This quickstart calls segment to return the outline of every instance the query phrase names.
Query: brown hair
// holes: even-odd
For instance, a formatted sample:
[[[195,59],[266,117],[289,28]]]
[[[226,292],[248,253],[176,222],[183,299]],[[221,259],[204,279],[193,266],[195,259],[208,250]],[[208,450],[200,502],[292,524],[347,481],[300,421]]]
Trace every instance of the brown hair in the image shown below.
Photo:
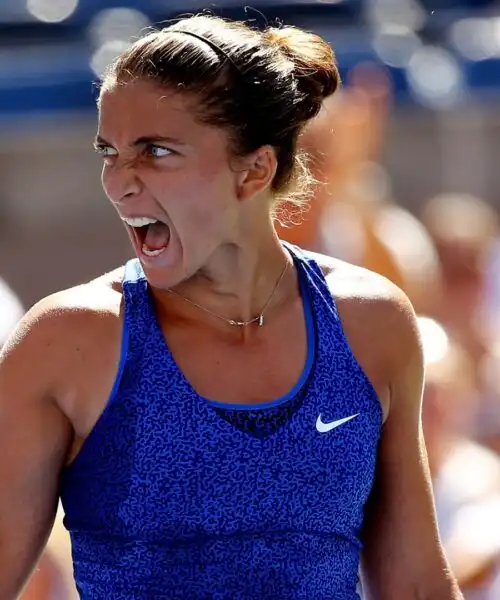
[[[297,151],[297,140],[303,126],[319,112],[324,98],[334,93],[340,85],[340,78],[333,50],[329,44],[317,35],[292,27],[270,27],[263,31],[255,30],[241,22],[231,22],[214,16],[197,15],[182,20],[160,31],[156,31],[137,41],[119,57],[106,74],[102,85],[144,77],[170,88],[195,95],[199,103],[198,117],[203,123],[227,128],[231,135],[231,150],[235,156],[243,156],[265,145],[272,145],[277,153],[278,168],[271,187],[277,198],[300,205],[307,199],[313,179],[306,165],[305,156]]]

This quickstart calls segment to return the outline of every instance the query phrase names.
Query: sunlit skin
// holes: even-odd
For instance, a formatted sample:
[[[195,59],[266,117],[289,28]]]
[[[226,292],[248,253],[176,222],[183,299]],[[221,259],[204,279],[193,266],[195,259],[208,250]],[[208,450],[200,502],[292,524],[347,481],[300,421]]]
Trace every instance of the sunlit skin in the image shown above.
[[[323,378],[333,377],[351,351],[379,400],[384,422],[376,458],[375,483],[367,506],[353,496],[353,511],[363,511],[364,526],[353,542],[362,546],[361,567],[368,597],[386,600],[462,600],[439,542],[421,423],[423,357],[414,311],[406,295],[382,277],[327,256],[316,255],[303,262],[307,281],[300,290],[290,254],[280,243],[272,224],[273,181],[277,170],[277,152],[287,152],[286,142],[277,149],[265,145],[243,155],[234,152],[235,131],[201,123],[199,99],[132,75],[150,67],[151,77],[183,80],[182,72],[155,63],[155,52],[175,50],[176,45],[160,33],[131,55],[125,54],[105,81],[100,98],[96,148],[103,156],[103,188],[122,219],[146,217],[165,224],[134,222],[128,233],[148,279],[129,277],[134,263],[43,299],[32,308],[0,355],[0,519],[0,599],[17,597],[44,547],[56,515],[63,467],[71,465],[94,430],[121,380],[120,364],[134,358],[123,343],[128,331],[140,328],[145,363],[131,363],[125,374],[152,385],[140,396],[145,401],[171,383],[165,369],[152,369],[147,352],[155,352],[157,360],[167,359],[189,386],[192,397],[226,403],[261,405],[286,395],[298,384],[308,356],[325,360],[321,347],[312,348],[305,323],[310,316],[317,334],[328,337],[340,331],[316,309],[316,298],[342,326],[340,353],[330,355],[335,368],[313,375],[319,386],[304,387],[303,403],[322,391]],[[256,133],[271,140],[284,140],[290,131],[297,133],[325,97],[334,93],[332,85],[318,92],[334,71],[333,58],[324,41],[294,36],[267,40],[255,34],[256,48],[263,43],[276,45],[255,73],[263,94],[262,101],[226,117],[245,130],[275,100],[271,119]],[[232,327],[170,293],[171,289],[228,319],[247,321],[260,314],[286,265],[286,274],[267,313],[264,326]],[[314,84],[299,100],[295,86],[277,88],[274,73],[288,74],[290,68]],[[218,23],[212,31],[236,51],[244,46],[245,36]],[[153,440],[163,435],[169,407],[160,405]],[[236,102],[246,89],[228,77],[227,90]],[[147,306],[148,318],[143,321],[134,301],[147,302],[150,289],[155,306]],[[109,467],[109,477],[117,476],[111,459],[80,473],[93,479],[93,468]],[[132,591],[149,584],[131,566]],[[245,502],[244,489],[254,481],[251,471],[241,490],[235,488],[235,502]],[[309,311],[306,297],[319,279],[321,288]],[[132,417],[134,430],[141,436],[141,414]],[[163,566],[152,559],[148,573],[161,573]],[[200,49],[192,66],[207,64]],[[291,55],[291,64],[282,67],[282,50]],[[331,387],[325,387],[325,402],[335,401]],[[143,542],[139,526],[129,540]],[[187,396],[172,389],[176,401],[186,402]],[[230,577],[238,576],[232,564],[226,564]],[[180,436],[190,435],[182,420]],[[128,419],[119,407],[116,419]],[[276,582],[288,575],[278,569]],[[210,94],[212,82],[202,81]],[[104,508],[107,498],[95,498]],[[147,460],[136,467],[151,468]],[[136,285],[145,287],[135,296]],[[314,567],[306,578],[317,575]],[[336,448],[333,460],[343,451]]]
[[[104,160],[102,179],[104,190],[121,217],[147,216],[161,220],[169,226],[170,236],[167,251],[152,259],[141,252],[141,244],[132,228],[126,225],[128,233],[158,299],[172,300],[163,291],[174,286],[180,293],[229,318],[245,320],[254,317],[262,308],[288,258],[277,237],[269,213],[272,197],[270,186],[276,170],[276,157],[272,148],[264,147],[245,157],[233,157],[228,142],[228,131],[200,123],[193,110],[197,101],[188,96],[170,93],[154,84],[140,81],[111,85],[103,90],[100,101],[96,148]]]

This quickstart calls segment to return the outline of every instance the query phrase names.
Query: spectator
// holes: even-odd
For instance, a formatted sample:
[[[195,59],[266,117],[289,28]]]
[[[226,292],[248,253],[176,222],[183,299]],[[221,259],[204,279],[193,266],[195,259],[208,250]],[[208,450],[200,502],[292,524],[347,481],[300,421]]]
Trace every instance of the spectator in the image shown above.
[[[478,394],[475,384],[474,363],[464,349],[452,341],[441,325],[427,318],[420,318],[420,324],[426,360],[426,380],[423,417],[426,441],[434,489],[438,520],[443,543],[452,567],[467,600],[498,600],[493,587],[500,584],[500,528],[500,460],[498,456],[472,439],[470,435],[470,424],[477,409]]]

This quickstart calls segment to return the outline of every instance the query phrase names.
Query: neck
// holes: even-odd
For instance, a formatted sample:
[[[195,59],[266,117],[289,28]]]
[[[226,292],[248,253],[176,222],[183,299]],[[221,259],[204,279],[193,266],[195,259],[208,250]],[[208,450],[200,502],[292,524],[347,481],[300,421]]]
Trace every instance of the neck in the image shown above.
[[[275,289],[286,266],[290,267],[292,260],[288,252],[283,247],[275,232],[271,230],[252,237],[240,236],[237,242],[232,242],[220,247],[210,258],[206,265],[194,276],[175,287],[174,294],[163,295],[162,304],[184,317],[215,321],[224,327],[223,322],[188,302],[184,302],[183,297],[222,317],[239,322],[246,322],[260,316],[271,295],[275,292],[266,312],[281,300],[290,289],[291,278],[286,273],[277,289]],[[293,270],[288,268],[289,273]]]

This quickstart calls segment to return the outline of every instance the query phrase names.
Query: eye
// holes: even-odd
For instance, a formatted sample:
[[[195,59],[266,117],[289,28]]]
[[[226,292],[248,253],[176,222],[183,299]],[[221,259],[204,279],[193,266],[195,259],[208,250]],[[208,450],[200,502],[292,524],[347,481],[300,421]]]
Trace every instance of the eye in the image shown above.
[[[113,147],[105,145],[100,144],[96,144],[95,146],[94,144],[94,150],[100,155],[105,158],[107,158],[117,156],[117,152]]]
[[[165,147],[160,146],[156,145],[151,145],[146,147],[146,153],[149,154],[155,158],[162,158],[167,156],[173,153],[173,151]]]

